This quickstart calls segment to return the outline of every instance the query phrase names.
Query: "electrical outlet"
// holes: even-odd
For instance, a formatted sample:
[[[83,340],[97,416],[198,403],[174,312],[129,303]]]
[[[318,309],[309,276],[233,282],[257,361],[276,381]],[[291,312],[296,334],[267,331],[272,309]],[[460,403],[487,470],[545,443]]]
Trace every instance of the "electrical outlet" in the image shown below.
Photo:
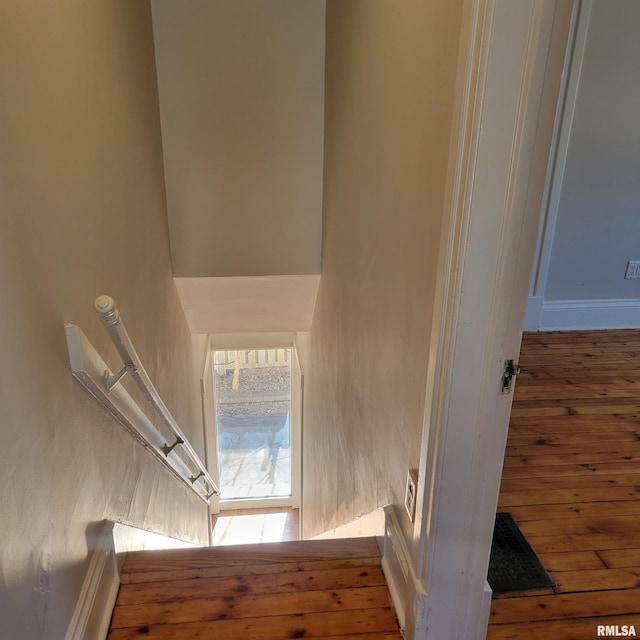
[[[625,279],[635,279],[640,278],[640,261],[630,261],[627,263],[627,267],[625,275]]]
[[[413,469],[408,470],[405,494],[405,507],[411,521],[413,522],[415,517],[416,494],[417,488],[417,470]]]

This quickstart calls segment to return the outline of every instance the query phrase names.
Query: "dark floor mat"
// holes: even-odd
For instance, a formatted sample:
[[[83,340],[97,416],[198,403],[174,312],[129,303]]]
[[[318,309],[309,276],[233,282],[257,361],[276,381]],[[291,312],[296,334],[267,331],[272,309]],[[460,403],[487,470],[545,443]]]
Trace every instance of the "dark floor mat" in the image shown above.
[[[495,523],[491,552],[488,574],[488,581],[494,594],[531,589],[548,588],[555,585],[544,569],[537,557],[513,520],[509,513],[497,513]]]

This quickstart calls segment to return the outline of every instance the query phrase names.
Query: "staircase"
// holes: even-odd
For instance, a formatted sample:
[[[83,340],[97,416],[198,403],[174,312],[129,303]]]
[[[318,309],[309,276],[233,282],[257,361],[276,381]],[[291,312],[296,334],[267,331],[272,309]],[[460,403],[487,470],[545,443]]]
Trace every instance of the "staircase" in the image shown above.
[[[121,572],[121,584],[108,635],[108,640],[150,639],[165,640],[174,639],[275,640],[295,638],[333,638],[337,640],[402,639],[382,571],[380,552],[376,539],[371,538],[304,541],[234,546],[130,552],[126,555]]]

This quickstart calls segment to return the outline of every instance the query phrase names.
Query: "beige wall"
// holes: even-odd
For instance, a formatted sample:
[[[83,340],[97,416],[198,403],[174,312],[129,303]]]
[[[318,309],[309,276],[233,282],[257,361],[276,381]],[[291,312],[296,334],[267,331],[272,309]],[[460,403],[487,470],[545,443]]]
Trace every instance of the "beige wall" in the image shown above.
[[[320,272],[324,62],[324,0],[152,0],[174,275],[184,277],[258,276],[315,274]]]
[[[92,308],[92,300],[102,292],[115,297],[137,350],[170,409],[198,448],[202,448],[201,412],[193,372],[202,364],[191,352],[191,340],[171,275],[150,9],[147,2],[126,0],[4,1],[0,3],[0,323],[2,366],[0,373],[0,622],[0,636],[17,640],[63,638],[86,569],[87,553],[99,520],[111,518],[167,534],[207,540],[204,504],[166,472],[71,378],[64,336],[64,323],[77,323],[113,369],[121,366]]]
[[[327,12],[323,270],[312,329],[310,363],[306,366],[303,476],[305,536],[314,535],[388,503],[402,503],[407,469],[418,467],[428,355],[428,344],[452,110],[461,3],[449,1],[328,0]]]

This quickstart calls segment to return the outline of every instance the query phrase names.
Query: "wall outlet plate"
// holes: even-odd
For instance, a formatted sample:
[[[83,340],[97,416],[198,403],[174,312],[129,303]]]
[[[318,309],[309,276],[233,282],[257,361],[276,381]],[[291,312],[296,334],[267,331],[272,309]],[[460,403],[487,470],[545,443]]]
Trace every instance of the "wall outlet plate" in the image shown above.
[[[414,521],[415,515],[416,495],[417,489],[418,475],[416,469],[408,469],[405,493],[405,507],[412,523]]]
[[[629,261],[627,264],[627,268],[625,274],[625,279],[633,279],[640,278],[640,261]]]

